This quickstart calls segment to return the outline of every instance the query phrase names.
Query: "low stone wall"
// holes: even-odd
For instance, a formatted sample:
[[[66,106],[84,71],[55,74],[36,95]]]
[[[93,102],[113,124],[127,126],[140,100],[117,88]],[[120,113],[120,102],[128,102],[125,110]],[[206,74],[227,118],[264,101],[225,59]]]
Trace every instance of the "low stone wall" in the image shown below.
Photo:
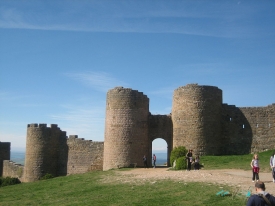
[[[21,181],[23,181],[23,178],[24,166],[20,164],[18,164],[12,161],[8,160],[4,160],[3,163],[3,175],[1,176],[6,177],[13,177],[17,178]]]
[[[89,140],[85,140],[81,138],[78,138],[77,135],[70,135],[67,141],[68,149],[67,175],[68,174],[76,174],[88,172],[94,170],[103,170],[103,149],[104,143],[102,142],[96,142]]]

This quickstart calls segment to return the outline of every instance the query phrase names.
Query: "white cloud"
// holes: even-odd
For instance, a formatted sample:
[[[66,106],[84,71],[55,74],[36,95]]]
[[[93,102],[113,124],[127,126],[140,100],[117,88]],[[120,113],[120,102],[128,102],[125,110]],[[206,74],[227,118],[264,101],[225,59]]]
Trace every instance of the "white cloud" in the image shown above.
[[[96,141],[103,141],[104,137],[104,131],[105,113],[105,104],[101,104],[104,106],[99,107],[99,106],[91,108],[84,106],[64,106],[66,111],[62,113],[48,116],[59,124],[58,125],[62,131],[67,131],[67,136],[72,135],[78,135],[79,137]]]
[[[77,2],[69,1],[71,3],[61,4],[44,4],[40,1],[32,2],[34,5],[29,4],[21,7],[20,4],[16,5],[7,5],[0,7],[0,28],[13,28],[28,29],[51,30],[85,31],[94,32],[125,32],[148,33],[173,33],[222,37],[243,37],[254,34],[253,27],[249,27],[246,22],[249,17],[254,15],[257,11],[247,5],[245,9],[242,5],[238,4],[199,2],[191,3],[187,1],[179,2],[172,2],[160,1],[157,3],[137,2],[139,1],[115,2],[109,1],[81,3]],[[43,7],[43,10],[38,9]]]
[[[108,90],[113,88],[117,86],[127,85],[128,84],[119,80],[118,80],[112,76],[108,73],[104,72],[84,72],[80,73],[74,72],[76,73],[67,73],[66,75],[69,77],[81,82],[82,83],[93,88],[98,91],[105,92],[109,91]]]
[[[24,149],[26,144],[26,136],[21,134],[19,135],[15,133],[12,134],[8,133],[0,133],[0,141],[3,142],[10,142],[11,144],[11,149],[14,150],[14,148],[20,149]]]

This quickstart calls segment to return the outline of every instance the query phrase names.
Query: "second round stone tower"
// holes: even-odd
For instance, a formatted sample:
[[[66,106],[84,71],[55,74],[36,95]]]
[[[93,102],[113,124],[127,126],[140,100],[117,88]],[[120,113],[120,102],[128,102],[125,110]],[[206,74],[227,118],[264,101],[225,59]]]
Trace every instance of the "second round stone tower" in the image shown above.
[[[132,164],[137,164],[137,166],[143,166],[142,157],[145,155],[149,156],[148,128],[149,106],[149,98],[141,92],[127,88],[117,87],[116,88],[109,90],[107,94],[106,107],[105,132],[103,170],[107,170],[120,167],[128,167]]]
[[[193,149],[193,154],[208,155],[215,155],[220,154],[221,123],[222,105],[222,92],[219,88],[211,86],[201,86],[197,84],[189,84],[183,87],[180,87],[174,91],[172,111],[173,133],[173,147],[184,146],[188,149]]]

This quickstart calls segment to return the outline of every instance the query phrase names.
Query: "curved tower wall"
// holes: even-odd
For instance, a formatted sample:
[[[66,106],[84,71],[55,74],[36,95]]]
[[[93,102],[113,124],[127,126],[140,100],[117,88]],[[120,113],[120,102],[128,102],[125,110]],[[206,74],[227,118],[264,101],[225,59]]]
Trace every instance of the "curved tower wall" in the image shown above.
[[[109,90],[107,94],[106,109],[105,129],[104,152],[103,170],[121,167],[129,167],[131,164],[136,163],[138,167],[143,165],[142,159],[143,155],[149,155],[148,125],[149,107],[149,99],[143,93],[128,88],[116,87],[116,88]]]
[[[28,124],[27,130],[26,147],[25,161],[24,176],[24,182],[30,182],[38,180],[43,176],[48,173],[54,176],[58,176],[58,162],[59,154],[58,156],[59,148],[59,139],[65,134],[53,123],[50,128],[45,124]]]
[[[188,149],[193,149],[193,153],[202,155],[207,154],[220,154],[221,123],[222,99],[222,92],[219,88],[211,86],[200,86],[196,84],[189,84],[183,87],[180,87],[174,91],[173,100],[172,112],[173,132],[173,147],[184,146]]]

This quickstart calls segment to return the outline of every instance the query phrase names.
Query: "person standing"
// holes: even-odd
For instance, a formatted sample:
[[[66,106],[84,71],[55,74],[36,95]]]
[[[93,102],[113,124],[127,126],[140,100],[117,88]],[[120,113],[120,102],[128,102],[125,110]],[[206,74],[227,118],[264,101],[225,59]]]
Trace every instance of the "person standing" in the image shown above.
[[[274,152],[270,158],[270,165],[272,172],[273,181],[275,184],[275,154]]]
[[[148,168],[147,162],[147,158],[145,154],[143,157],[143,160],[144,168]]]
[[[187,165],[187,170],[190,171],[191,170],[192,156],[192,151],[190,148],[187,154],[186,153]]]
[[[154,167],[153,168],[157,167],[156,166],[156,156],[157,155],[153,154],[153,163]]]
[[[258,155],[256,154],[254,154],[253,158],[250,165],[252,169],[252,175],[253,173],[252,178],[252,182],[256,181],[254,180],[259,181],[259,168],[260,170],[259,166],[259,162]]]
[[[253,195],[249,198],[247,203],[246,206],[264,206],[268,205],[271,206],[275,206],[275,197],[271,195],[265,191],[265,184],[261,181],[259,181],[255,183],[255,186],[256,194]]]

